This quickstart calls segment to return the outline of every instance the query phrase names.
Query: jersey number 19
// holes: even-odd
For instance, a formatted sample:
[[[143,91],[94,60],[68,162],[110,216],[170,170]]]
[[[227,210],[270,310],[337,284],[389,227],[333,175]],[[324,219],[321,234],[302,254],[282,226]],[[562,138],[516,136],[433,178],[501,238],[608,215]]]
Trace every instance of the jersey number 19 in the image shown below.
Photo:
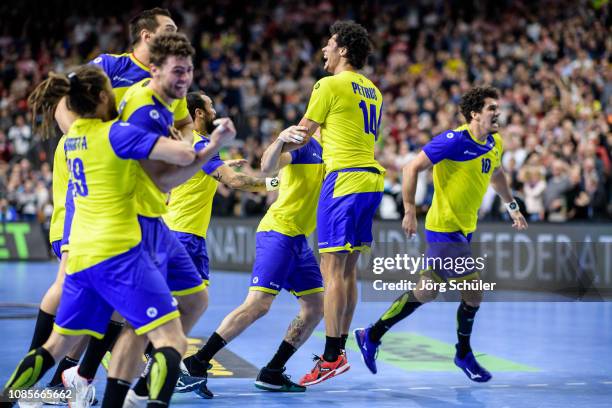
[[[71,181],[74,189],[73,192],[74,195],[79,195],[84,197],[88,195],[88,188],[85,175],[84,168],[84,164],[80,158],[76,158],[68,161],[68,166],[70,171],[71,177]]]

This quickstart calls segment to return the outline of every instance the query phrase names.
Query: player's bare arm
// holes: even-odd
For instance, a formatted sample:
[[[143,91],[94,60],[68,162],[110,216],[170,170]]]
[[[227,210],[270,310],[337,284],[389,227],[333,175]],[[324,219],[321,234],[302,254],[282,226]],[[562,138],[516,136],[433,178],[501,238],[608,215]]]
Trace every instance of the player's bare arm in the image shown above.
[[[288,142],[283,145],[282,152],[288,152],[297,149],[307,144],[311,137],[316,132],[320,125],[320,124],[309,119],[304,117],[299,121],[298,127],[306,127],[306,134],[301,142]]]
[[[179,132],[182,136],[183,140],[191,145],[193,141],[193,136],[194,124],[192,119],[189,115],[186,118],[181,120],[174,123],[174,125]]]
[[[433,167],[433,164],[426,154],[422,150],[416,158],[403,168],[402,194],[405,211],[404,217],[402,223],[402,227],[407,235],[410,237],[416,234],[417,224],[416,216],[415,199],[416,190],[418,177],[418,173],[424,171]]]
[[[219,182],[224,184],[233,189],[242,191],[257,192],[266,192],[266,179],[255,177],[242,173],[238,173],[231,167],[227,165],[221,165],[211,176]]]
[[[142,167],[159,189],[163,192],[167,192],[188,180],[199,171],[204,164],[217,154],[221,147],[235,137],[236,131],[233,122],[228,118],[222,118],[215,121],[216,128],[211,135],[210,142],[205,148],[195,153],[195,158],[190,164],[181,167],[168,165],[163,163],[147,160],[140,161]],[[183,142],[176,142],[180,144],[186,144]]]
[[[275,175],[283,167],[291,163],[291,154],[283,151],[285,151],[285,144],[291,144],[300,145],[307,136],[307,128],[302,126],[290,126],[290,127],[282,131],[277,138],[263,153],[261,161],[261,171],[267,175]]]
[[[491,177],[491,185],[496,192],[503,200],[513,221],[513,227],[519,231],[527,229],[528,225],[524,217],[520,211],[517,204],[512,195],[510,187],[508,184],[505,173],[501,166],[495,169]]]

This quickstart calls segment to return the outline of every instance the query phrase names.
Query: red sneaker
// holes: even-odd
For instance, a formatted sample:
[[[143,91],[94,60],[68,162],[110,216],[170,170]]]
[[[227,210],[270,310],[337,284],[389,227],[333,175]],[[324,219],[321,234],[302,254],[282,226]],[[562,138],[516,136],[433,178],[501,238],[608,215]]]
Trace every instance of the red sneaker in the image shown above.
[[[350,366],[347,360],[345,352],[338,356],[337,361],[331,362],[325,361],[322,357],[316,356],[313,360],[317,362],[311,372],[303,376],[298,384],[305,386],[315,385],[328,379],[341,374],[349,370]]]

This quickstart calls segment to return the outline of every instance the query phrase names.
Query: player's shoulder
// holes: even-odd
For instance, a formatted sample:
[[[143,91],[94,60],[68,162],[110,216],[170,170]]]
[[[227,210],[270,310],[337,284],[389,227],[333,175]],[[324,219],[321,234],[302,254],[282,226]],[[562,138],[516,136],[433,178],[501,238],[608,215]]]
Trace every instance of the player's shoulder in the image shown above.
[[[446,144],[450,146],[457,145],[463,142],[468,137],[467,130],[462,127],[458,127],[460,128],[446,130],[436,135],[432,140],[437,142]]]
[[[503,147],[503,139],[500,133],[498,132],[496,132],[491,135],[496,145]]]
[[[103,53],[91,60],[91,63],[100,65],[104,66],[111,65],[115,65],[125,63],[129,60],[129,54],[119,54]]]

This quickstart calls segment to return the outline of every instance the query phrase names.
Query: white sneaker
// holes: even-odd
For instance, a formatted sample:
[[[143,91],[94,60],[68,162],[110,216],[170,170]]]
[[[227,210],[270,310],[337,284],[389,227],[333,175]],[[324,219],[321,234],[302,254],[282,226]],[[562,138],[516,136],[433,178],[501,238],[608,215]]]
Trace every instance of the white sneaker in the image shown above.
[[[19,400],[18,403],[19,407],[22,408],[40,408],[44,405],[43,404],[42,402],[34,402],[30,400]]]
[[[135,393],[133,389],[130,389],[126,396],[123,404],[123,408],[146,408],[148,400],[148,396],[140,396]]]
[[[71,399],[68,400],[68,404],[70,408],[86,408],[91,407],[95,399],[95,388],[89,381],[78,374],[78,370],[79,366],[74,366],[62,372],[62,381],[65,388],[70,388],[74,390],[74,394]]]

